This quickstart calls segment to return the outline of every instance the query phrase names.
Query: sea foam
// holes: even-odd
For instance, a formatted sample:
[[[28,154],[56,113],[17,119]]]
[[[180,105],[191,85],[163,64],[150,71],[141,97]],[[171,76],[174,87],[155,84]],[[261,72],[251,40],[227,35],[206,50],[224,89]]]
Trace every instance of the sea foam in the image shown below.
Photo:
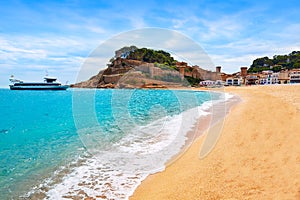
[[[111,146],[110,150],[94,152],[92,157],[88,158],[81,166],[74,168],[70,174],[66,174],[61,182],[52,186],[50,190],[46,193],[48,199],[55,199],[81,197],[90,197],[108,199],[128,199],[133,193],[136,188],[148,175],[164,170],[167,162],[181,151],[186,143],[187,137],[187,133],[192,130],[200,117],[204,117],[212,114],[213,107],[218,105],[222,107],[224,102],[228,100],[234,96],[227,94],[223,94],[219,100],[205,102],[200,106],[187,110],[179,114],[171,116],[166,116],[147,125],[135,127],[134,130],[119,141]]]

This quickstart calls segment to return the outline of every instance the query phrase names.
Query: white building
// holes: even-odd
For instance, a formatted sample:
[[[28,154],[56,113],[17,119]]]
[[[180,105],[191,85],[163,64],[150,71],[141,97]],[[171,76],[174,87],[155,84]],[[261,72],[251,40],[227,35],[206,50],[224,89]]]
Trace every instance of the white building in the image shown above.
[[[215,83],[216,86],[224,86],[224,82],[221,80],[216,80]]]
[[[200,84],[200,86],[211,86],[215,85],[215,81],[209,80],[204,80],[206,81],[202,81],[198,84]]]
[[[271,77],[272,83],[274,84],[278,84],[279,82],[279,73],[273,73]]]
[[[263,85],[268,84],[278,84],[279,82],[279,73],[274,73],[273,71],[269,70],[267,71],[262,71],[262,75],[259,79],[259,84]]]
[[[233,78],[227,78],[226,81],[226,85],[233,85]]]
[[[227,78],[226,81],[226,85],[239,86],[241,85],[243,81],[242,78],[235,77],[237,78]]]
[[[295,71],[292,71],[290,74],[290,83],[300,83],[300,70],[298,71],[299,70]]]

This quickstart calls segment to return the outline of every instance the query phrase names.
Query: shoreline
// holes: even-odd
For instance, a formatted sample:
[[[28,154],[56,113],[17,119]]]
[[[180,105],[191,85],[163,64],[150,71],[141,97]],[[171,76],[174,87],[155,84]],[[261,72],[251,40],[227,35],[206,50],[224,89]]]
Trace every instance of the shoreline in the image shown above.
[[[66,193],[65,198],[79,198],[83,196],[81,195],[85,195],[90,198],[97,197],[97,193],[89,193],[84,190],[83,189],[80,195],[78,192],[77,196],[75,193],[74,197],[71,190],[68,195]],[[61,186],[68,185],[63,183],[65,182],[63,181],[60,183],[55,184],[52,186],[55,186],[45,193],[46,194],[51,196],[49,197],[54,197],[51,195],[55,195],[53,191],[55,191],[57,188],[57,191],[63,191]],[[76,178],[77,180],[82,179],[79,183],[75,185],[75,187],[80,186],[78,187],[84,186],[86,183],[85,182],[89,182],[89,180],[87,181],[83,178],[84,176]],[[210,109],[206,106],[205,105],[202,109],[202,104],[198,109],[200,116],[201,119],[204,116],[200,113],[203,111],[211,112],[209,111]],[[74,171],[68,175],[64,177],[67,179],[64,179],[68,182],[69,177],[72,183],[72,178],[73,176],[76,177],[76,171]],[[99,185],[95,182],[97,181],[92,180],[92,185],[90,189],[94,190],[94,186]],[[187,129],[183,128],[184,132],[186,133],[185,136],[193,127],[192,125],[191,129]],[[30,196],[36,198],[39,194],[37,193],[35,194],[31,193],[34,195]],[[193,120],[193,123],[197,124],[199,120]],[[168,161],[166,159],[166,162],[173,162],[169,160],[171,159],[168,156]],[[191,112],[194,108],[187,110],[187,112]],[[139,179],[139,175],[132,180],[134,180]],[[132,192],[126,198],[131,195],[134,191],[135,188],[133,188]],[[176,160],[178,157],[178,155],[175,155],[173,154]],[[94,168],[89,168],[89,171],[93,171]],[[180,150],[182,151],[177,151],[179,154],[185,150]],[[165,166],[160,169],[162,170],[166,169],[165,168]],[[194,141],[194,138],[192,138],[191,143]],[[174,131],[170,131],[171,136],[173,132]],[[95,166],[99,166],[99,162],[98,164],[95,164]],[[145,180],[145,177],[144,177],[140,180]],[[107,184],[105,185],[111,187],[111,185]],[[193,113],[197,113],[195,109]],[[140,182],[137,184],[137,188],[139,184],[140,186]],[[173,147],[174,146],[170,146],[171,150]],[[185,147],[187,145],[185,145],[181,147]],[[58,192],[59,195],[62,192]],[[85,171],[83,170],[85,169],[81,170],[79,171]],[[78,174],[81,176],[80,173]],[[79,190],[81,188],[78,188],[78,189]],[[101,196],[100,194],[98,197]],[[197,91],[201,92],[198,90],[197,90]],[[204,122],[203,122],[204,124],[206,123]],[[187,137],[186,137],[187,139],[189,138]],[[208,92],[210,91],[205,91]],[[83,166],[78,166],[81,167]],[[114,187],[117,188],[119,187]]]
[[[129,199],[226,199],[230,198],[243,199],[253,199],[257,198],[270,199],[295,199],[300,198],[300,156],[300,149],[297,144],[300,142],[300,134],[294,131],[297,123],[300,119],[300,85],[283,86],[277,85],[275,86],[229,87],[224,89],[226,93],[232,93],[242,98],[242,102],[234,106],[226,116],[222,134],[216,146],[209,155],[200,160],[199,157],[199,148],[201,148],[204,140],[207,136],[207,131],[201,136],[196,139],[183,155],[178,158],[175,162],[167,166],[164,171],[155,174],[149,175],[135,191]],[[218,123],[210,128],[211,130],[217,127]],[[282,116],[288,115],[290,117],[280,117]]]
[[[213,109],[214,105],[213,105],[207,110],[209,114],[207,115],[200,116],[193,126],[193,128],[186,133],[185,137],[187,138],[184,145],[178,153],[173,156],[166,162],[165,167],[166,168],[174,162],[184,155],[191,145],[196,141],[209,129],[213,127],[217,124],[219,123],[223,123],[223,122],[230,111],[233,107],[240,103],[241,100],[239,96],[231,94],[233,96],[231,97],[230,98],[217,103],[218,104],[223,104],[223,102],[225,106],[223,115],[213,116]],[[214,92],[224,94],[229,94],[229,93],[222,92],[218,91],[202,91],[204,92]],[[203,90],[193,90],[196,91],[201,91]],[[149,174],[149,176],[153,175],[154,174]],[[155,173],[159,173],[161,172],[157,172]]]
[[[234,94],[222,91],[214,91],[194,89],[186,88],[182,88],[178,90],[178,88],[167,88],[171,90],[183,91],[209,92],[227,95],[226,94],[232,95],[230,98],[222,100],[222,99],[217,100],[219,103],[214,102],[211,107],[206,110],[209,114],[205,115],[199,117],[193,126],[191,130],[187,131],[185,135],[186,139],[185,144],[181,148],[181,150],[170,158],[168,160],[165,164],[165,167],[153,173],[147,174],[136,187],[133,188],[132,192],[128,195],[128,199],[131,199],[135,192],[141,185],[146,180],[150,177],[156,174],[162,173],[171,165],[183,156],[184,156],[190,147],[195,142],[199,139],[199,137],[203,136],[207,130],[213,127],[217,124],[221,123],[223,124],[226,117],[230,111],[233,107],[241,102],[241,98]],[[215,104],[224,104],[225,106],[224,111],[225,109],[225,115],[217,116],[217,120],[213,115],[212,111]],[[203,122],[204,126],[201,125]],[[218,88],[221,89],[223,88]]]

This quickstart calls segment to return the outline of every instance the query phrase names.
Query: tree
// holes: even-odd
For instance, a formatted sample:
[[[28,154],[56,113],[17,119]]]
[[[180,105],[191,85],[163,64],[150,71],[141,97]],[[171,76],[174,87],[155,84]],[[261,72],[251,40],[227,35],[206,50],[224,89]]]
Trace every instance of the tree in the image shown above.
[[[162,50],[156,50],[144,48],[140,48],[142,49],[137,49],[134,51],[130,52],[130,54],[126,57],[129,59],[138,60],[151,63],[155,63],[156,62],[160,64],[166,64],[169,66],[175,65],[176,61],[169,53]]]
[[[300,58],[300,51],[294,51],[287,55],[274,55],[272,60],[267,57],[258,58],[254,60],[248,71],[249,73],[254,72],[260,72],[264,70],[268,70],[271,69],[276,72],[277,72],[283,69],[288,69],[299,68]]]
[[[300,68],[300,62],[296,62],[294,65],[294,68]]]

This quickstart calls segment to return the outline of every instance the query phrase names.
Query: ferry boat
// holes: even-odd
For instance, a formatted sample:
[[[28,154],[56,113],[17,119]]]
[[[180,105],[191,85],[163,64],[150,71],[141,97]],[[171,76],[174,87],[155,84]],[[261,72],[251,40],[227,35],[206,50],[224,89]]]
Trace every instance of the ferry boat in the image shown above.
[[[24,82],[21,80],[15,79],[13,75],[9,80],[10,80],[12,84],[10,85],[9,85],[11,90],[65,90],[70,87],[68,86],[70,85],[62,85],[61,83],[56,81],[58,79],[54,77],[45,76],[44,78],[44,82]]]

